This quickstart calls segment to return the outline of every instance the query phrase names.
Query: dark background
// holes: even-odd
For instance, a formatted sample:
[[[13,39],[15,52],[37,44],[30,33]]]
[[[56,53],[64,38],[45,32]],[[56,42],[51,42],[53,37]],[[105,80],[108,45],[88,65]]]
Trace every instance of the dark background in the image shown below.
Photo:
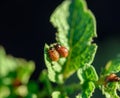
[[[46,68],[44,64],[43,55],[43,49],[45,42],[49,44],[54,42],[55,40],[55,30],[49,21],[49,18],[54,9],[64,0],[0,0],[0,45],[4,46],[5,49],[8,54],[11,54],[16,57],[22,57],[27,59],[28,60],[34,60],[36,64],[36,70],[33,74],[31,78],[36,79],[43,68]],[[120,5],[120,1],[118,0],[87,0],[88,6],[91,9],[95,16],[97,21],[97,28],[98,38],[94,41],[99,45],[95,60],[93,64],[94,64],[98,72],[100,71],[101,66],[105,64],[108,60],[113,58],[118,54],[120,53]]]

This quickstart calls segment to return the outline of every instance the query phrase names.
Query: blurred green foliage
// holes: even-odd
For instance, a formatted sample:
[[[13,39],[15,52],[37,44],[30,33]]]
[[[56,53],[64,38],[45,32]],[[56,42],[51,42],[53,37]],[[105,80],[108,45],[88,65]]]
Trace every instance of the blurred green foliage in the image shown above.
[[[27,61],[24,59],[20,58],[16,58],[10,55],[6,55],[5,51],[3,47],[0,47],[0,98],[20,98],[24,97],[29,98],[28,96],[32,96],[30,97],[33,98],[37,98],[33,96],[36,96],[36,92],[38,91],[38,87],[35,82],[29,82],[30,77],[32,73],[35,69],[35,65],[33,61]]]

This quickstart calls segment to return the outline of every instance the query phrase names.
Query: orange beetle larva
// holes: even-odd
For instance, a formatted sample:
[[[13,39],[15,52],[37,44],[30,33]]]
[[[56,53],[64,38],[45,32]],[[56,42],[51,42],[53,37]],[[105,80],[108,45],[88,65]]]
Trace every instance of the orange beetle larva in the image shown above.
[[[53,61],[58,61],[59,59],[59,54],[54,48],[50,48],[48,51],[50,59]]]
[[[54,46],[56,50],[57,50],[61,57],[65,57],[65,59],[68,55],[68,49],[66,47],[59,45],[61,44],[57,44]]]
[[[108,82],[115,82],[120,81],[120,79],[117,75],[112,73],[113,74],[111,74],[108,76],[107,76],[105,81]]]
[[[105,78],[105,81],[104,85],[106,88],[107,83],[112,82],[119,82],[120,80],[120,78],[115,74],[113,73],[109,75]]]

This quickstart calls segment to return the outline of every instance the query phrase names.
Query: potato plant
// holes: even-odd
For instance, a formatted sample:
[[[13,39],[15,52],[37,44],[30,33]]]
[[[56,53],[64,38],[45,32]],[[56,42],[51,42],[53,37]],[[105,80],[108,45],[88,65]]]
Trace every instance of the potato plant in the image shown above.
[[[44,50],[44,60],[47,68],[43,70],[38,78],[38,81],[30,80],[30,75],[34,72],[35,68],[35,63],[32,61],[27,61],[21,58],[16,58],[10,55],[7,55],[3,47],[0,47],[0,98],[55,98],[91,98],[96,88],[99,89],[106,98],[118,98],[120,97],[118,93],[120,89],[120,82],[119,84],[120,79],[118,75],[120,71],[120,58],[119,56],[114,59],[107,62],[105,66],[98,75],[94,66],[93,67],[93,63],[98,46],[94,42],[93,38],[97,37],[96,28],[96,20],[92,12],[88,8],[85,0],[66,0],[57,7],[50,17],[50,21],[56,29],[56,42],[49,44],[45,43]],[[43,83],[43,87],[39,87],[39,83]]]

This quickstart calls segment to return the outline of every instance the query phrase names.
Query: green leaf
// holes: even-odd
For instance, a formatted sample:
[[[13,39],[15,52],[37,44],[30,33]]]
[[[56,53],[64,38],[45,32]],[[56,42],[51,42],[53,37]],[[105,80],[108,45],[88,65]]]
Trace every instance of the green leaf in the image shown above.
[[[80,80],[80,84],[82,84],[82,90],[81,94],[80,94],[75,98],[91,98],[89,97],[93,95],[92,94],[95,88],[95,83],[98,79],[97,73],[96,72],[93,66],[87,66],[82,69],[79,69],[77,73],[78,77]]]
[[[85,68],[81,69],[79,69],[77,73],[78,77],[80,80],[80,84],[82,84],[87,81],[93,81],[93,82],[98,80],[98,77],[96,72],[93,66],[86,66]]]
[[[105,83],[105,80],[106,76],[111,75],[109,74],[115,73],[113,74],[120,72],[120,57],[116,57],[118,58],[112,60],[107,63],[104,70],[102,70],[100,77],[101,84],[100,88],[102,91],[102,92],[106,97],[107,98],[119,98],[120,96],[118,96],[117,91],[119,88],[120,90],[120,87],[118,83],[119,82],[110,82],[106,83],[106,85],[104,85]]]
[[[48,53],[49,47],[46,43],[45,45],[44,50],[44,57],[46,65],[48,69],[48,78],[53,82],[63,83],[63,78],[61,72],[62,66],[58,63],[60,62],[55,62],[50,60]]]
[[[63,59],[62,57],[58,62],[53,62],[50,60],[49,59],[48,55],[45,55],[49,48],[50,47],[45,45],[44,53],[46,65],[48,69],[48,74],[51,81],[56,82],[63,82],[63,80],[67,78],[80,68],[85,67],[83,66],[89,65],[93,62],[94,56],[96,52],[97,47],[96,45],[92,43],[92,38],[95,37],[96,37],[96,24],[95,19],[93,15],[89,9],[87,8],[86,3],[84,0],[65,0],[62,4],[58,6],[51,16],[50,20],[54,26],[55,27],[57,28],[56,38],[57,42],[64,46],[69,50],[69,54],[67,58]],[[57,70],[58,69],[60,70]]]
[[[16,65],[19,67],[15,70],[17,70],[17,75],[22,82],[24,83],[28,83],[29,79],[31,75],[35,69],[35,63],[32,61],[27,61],[23,59],[19,59],[21,58],[17,59],[17,63],[19,63],[19,65]]]
[[[116,90],[117,90],[119,86],[118,83],[110,83],[107,87],[103,86],[102,86],[101,90],[102,88],[102,95],[103,93],[106,97],[107,98],[120,98],[120,96],[118,96]]]
[[[120,57],[117,57],[117,58],[108,62],[105,68],[104,73],[105,74],[116,73],[120,72]]]
[[[86,82],[85,84],[84,82],[83,88],[81,93],[76,96],[76,98],[90,98],[91,97],[93,92],[95,88],[95,86],[93,82]]]
[[[63,2],[55,11],[52,15],[51,17],[51,21],[56,28],[57,26],[58,32],[56,35],[57,38],[56,38],[58,42],[65,46],[69,49],[69,56],[67,60],[65,65],[64,66],[64,73],[68,73],[66,74],[69,75],[69,72],[73,71],[73,72],[79,68],[80,67],[84,66],[86,63],[89,64],[92,62],[96,49],[96,45],[91,44],[92,38],[96,36],[96,27],[95,20],[92,14],[87,8],[85,3],[84,0],[76,0],[72,1],[66,0],[68,1]]]

